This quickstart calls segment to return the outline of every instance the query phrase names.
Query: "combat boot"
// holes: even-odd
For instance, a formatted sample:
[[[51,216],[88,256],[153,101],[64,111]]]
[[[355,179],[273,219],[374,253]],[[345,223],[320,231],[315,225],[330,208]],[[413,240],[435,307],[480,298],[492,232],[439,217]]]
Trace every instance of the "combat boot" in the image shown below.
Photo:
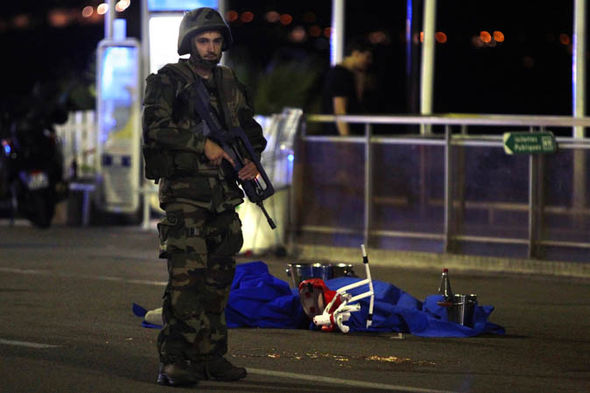
[[[193,385],[197,383],[198,379],[193,370],[188,364],[176,362],[174,363],[160,363],[157,380],[158,384],[166,386],[182,386]]]
[[[244,378],[247,376],[247,372],[245,368],[235,366],[221,355],[204,361],[193,363],[193,369],[197,378],[201,380],[233,381],[239,380]]]

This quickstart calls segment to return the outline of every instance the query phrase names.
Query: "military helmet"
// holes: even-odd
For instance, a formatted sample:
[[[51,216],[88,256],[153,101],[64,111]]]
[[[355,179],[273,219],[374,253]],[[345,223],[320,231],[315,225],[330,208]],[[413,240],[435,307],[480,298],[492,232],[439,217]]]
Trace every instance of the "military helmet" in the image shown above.
[[[191,39],[195,34],[206,31],[216,30],[220,31],[224,39],[222,49],[224,51],[230,47],[233,41],[230,29],[221,16],[217,11],[211,8],[204,7],[195,9],[189,12],[185,13],[179,27],[178,50],[179,55],[189,54],[191,51]]]

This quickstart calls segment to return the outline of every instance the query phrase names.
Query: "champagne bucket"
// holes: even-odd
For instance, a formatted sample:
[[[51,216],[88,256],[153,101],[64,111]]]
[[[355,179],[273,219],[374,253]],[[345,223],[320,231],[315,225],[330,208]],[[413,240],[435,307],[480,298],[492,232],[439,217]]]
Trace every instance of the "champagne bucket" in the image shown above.
[[[473,327],[475,309],[477,305],[477,294],[471,294],[467,295],[463,294],[455,294],[452,305],[447,308],[447,318],[449,321],[457,323],[464,326]]]
[[[289,281],[291,288],[297,288],[302,281],[313,278],[318,278],[326,281],[333,278],[346,276],[351,277],[356,277],[351,264],[346,264],[342,263],[336,264],[323,264],[319,263],[307,264],[301,264],[296,263],[292,264],[288,264],[286,270],[287,275],[290,279]]]

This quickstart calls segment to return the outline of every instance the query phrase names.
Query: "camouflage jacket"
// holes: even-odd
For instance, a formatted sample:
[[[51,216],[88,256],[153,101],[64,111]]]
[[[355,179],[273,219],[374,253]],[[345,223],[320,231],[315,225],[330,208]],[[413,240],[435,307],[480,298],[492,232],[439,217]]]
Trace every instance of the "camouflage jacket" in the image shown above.
[[[171,202],[185,202],[220,212],[234,207],[243,201],[243,193],[237,185],[235,174],[224,171],[221,167],[211,165],[205,155],[204,148],[206,138],[203,134],[204,125],[193,106],[196,94],[192,84],[198,77],[187,60],[181,59],[179,63],[168,64],[160,69],[157,74],[150,74],[146,80],[146,88],[143,106],[143,144],[154,146],[164,151],[166,158],[164,165],[170,166],[169,176],[162,177],[159,184],[159,199],[162,207]],[[245,89],[228,67],[218,66],[214,70],[212,78],[203,81],[209,92],[211,104],[224,124],[231,122],[232,127],[240,126],[245,132],[258,156],[263,151],[266,145],[261,126],[255,121],[253,108],[248,102]],[[220,105],[220,97],[225,100],[225,105]]]

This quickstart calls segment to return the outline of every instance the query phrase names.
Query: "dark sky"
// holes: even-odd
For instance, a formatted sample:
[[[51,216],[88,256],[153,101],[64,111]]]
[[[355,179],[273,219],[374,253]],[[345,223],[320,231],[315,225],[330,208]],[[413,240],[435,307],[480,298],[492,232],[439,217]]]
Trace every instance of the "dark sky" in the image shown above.
[[[492,1],[447,0],[438,2],[437,31],[445,32],[448,42],[436,45],[435,112],[571,114],[571,45],[573,13],[573,1],[496,0]],[[47,24],[48,10],[58,8],[80,10],[87,4],[97,5],[100,1],[58,0],[20,0],[3,4],[0,16],[0,46],[4,54],[11,54],[2,68],[2,99],[12,95],[26,94],[36,80],[75,79],[87,84],[93,81],[93,59],[96,46],[104,33],[104,24],[74,23],[58,29]],[[416,86],[416,70],[411,74],[407,67],[409,59],[416,65],[419,61],[419,49],[409,58],[405,40],[406,16],[406,1],[375,1],[347,0],[346,18],[347,36],[367,33],[382,29],[387,35],[388,41],[378,46],[373,70],[381,88],[376,94],[376,112],[403,113],[411,110],[410,93]],[[287,40],[289,32],[295,25],[328,27],[330,22],[330,1],[279,1],[229,0],[229,8],[241,12],[251,9],[256,15],[254,22],[246,24],[231,23],[238,47],[252,54],[263,64],[273,61],[277,51],[292,48],[322,58],[327,67],[329,52],[323,39],[312,39],[303,44],[295,44]],[[294,22],[285,28],[269,27],[262,17],[267,10],[293,14]],[[127,18],[129,35],[140,38],[139,0],[132,0],[132,6],[122,15]],[[482,30],[504,32],[505,41],[494,46],[477,47],[473,41]],[[32,19],[27,28],[15,28],[12,24],[17,14],[28,14]],[[416,24],[421,26],[420,1],[415,1]],[[307,11],[315,12],[316,21],[306,19]],[[392,11],[383,10],[385,3]]]
[[[573,24],[572,1],[507,1],[477,2],[461,1],[459,6],[444,8],[439,11],[437,30],[449,31],[449,45],[437,45],[437,62],[436,85],[441,93],[435,103],[439,112],[456,111],[451,105],[453,96],[463,96],[460,111],[486,113],[560,114],[571,115],[571,74],[572,64],[571,47]],[[481,30],[501,30],[505,36],[505,41],[493,47],[475,48],[469,38]],[[474,4],[486,4],[485,9]]]

